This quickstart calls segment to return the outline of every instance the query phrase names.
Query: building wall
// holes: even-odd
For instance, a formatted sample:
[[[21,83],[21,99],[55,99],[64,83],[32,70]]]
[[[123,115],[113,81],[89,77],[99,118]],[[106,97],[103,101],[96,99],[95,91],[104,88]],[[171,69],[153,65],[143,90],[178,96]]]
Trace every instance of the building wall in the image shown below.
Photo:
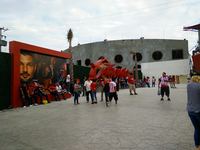
[[[81,65],[86,66],[85,61],[86,59],[90,59],[91,63],[94,62],[99,59],[99,57],[103,56],[108,58],[111,62],[117,66],[126,67],[124,68],[130,69],[134,66],[135,62],[133,59],[133,54],[130,54],[131,51],[140,53],[142,56],[142,60],[137,62],[139,65],[143,63],[152,62],[156,62],[167,61],[172,60],[172,50],[177,49],[181,49],[183,52],[183,58],[181,59],[186,59],[189,57],[188,50],[188,41],[186,40],[178,40],[156,39],[146,39],[140,38],[142,39],[123,40],[109,41],[105,41],[99,42],[80,45],[78,45],[72,48],[72,51],[74,64],[77,64],[77,60],[81,60]],[[153,60],[152,55],[155,51],[159,51],[162,52],[162,59],[158,60]],[[115,60],[115,56],[117,55],[121,55],[123,57],[123,61],[119,63],[118,64]]]
[[[144,76],[150,76],[148,77],[156,76],[154,77],[159,78],[162,74],[162,72],[166,72],[169,75],[173,75],[184,76],[182,75],[186,76],[186,78],[190,71],[189,64],[189,59],[185,59],[181,60],[173,60],[169,61],[155,62],[143,63],[141,64],[142,72]]]
[[[3,109],[5,109],[9,107],[10,106],[11,94],[11,85],[10,87],[11,79],[11,55],[7,53],[2,53],[1,51],[0,56],[0,110]]]

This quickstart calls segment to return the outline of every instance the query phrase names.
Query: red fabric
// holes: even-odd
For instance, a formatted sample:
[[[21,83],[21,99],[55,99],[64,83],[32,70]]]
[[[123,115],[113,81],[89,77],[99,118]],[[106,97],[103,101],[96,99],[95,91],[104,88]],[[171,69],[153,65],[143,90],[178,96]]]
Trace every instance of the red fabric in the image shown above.
[[[103,68],[102,70],[99,70],[96,76],[96,79],[101,78],[103,74],[103,70],[104,72]]]
[[[71,98],[72,95],[71,94],[67,92],[68,93],[64,93],[65,98],[68,98],[66,99]]]
[[[120,68],[115,68],[114,65],[109,62],[106,58],[102,58],[95,62],[96,63],[91,64],[91,70],[90,68],[89,78],[92,79],[96,79],[104,77],[113,78],[118,78],[116,77],[123,78],[127,77],[128,73],[128,69],[124,68],[118,69]],[[97,72],[98,69],[98,74]]]
[[[90,87],[92,91],[96,91],[96,82],[92,82]]]
[[[120,76],[121,78],[125,78],[128,74],[128,70],[125,68],[124,67],[121,71]]]
[[[91,68],[89,74],[89,78],[91,79],[95,79],[96,75],[96,68]]]
[[[57,85],[53,84],[49,86],[49,90],[52,91],[56,91],[56,86]]]

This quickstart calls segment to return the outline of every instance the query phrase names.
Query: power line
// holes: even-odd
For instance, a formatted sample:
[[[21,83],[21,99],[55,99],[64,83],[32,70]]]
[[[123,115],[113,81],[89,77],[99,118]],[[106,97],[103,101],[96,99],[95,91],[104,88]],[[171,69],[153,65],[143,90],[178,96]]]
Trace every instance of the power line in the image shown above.
[[[144,13],[141,14],[141,12],[142,11],[144,11],[151,9],[152,10],[158,9],[162,9],[162,10],[168,9],[179,6],[186,5],[199,5],[200,3],[197,2],[200,2],[200,0],[195,1],[191,2],[177,1],[173,3],[170,3],[169,1],[155,5],[154,5],[147,7],[140,8],[140,11],[136,10],[132,11],[120,12],[104,15],[95,16],[93,17],[88,17],[83,19],[75,20],[71,20],[71,22],[77,23],[75,22],[83,23],[90,20],[97,20],[103,18],[101,19],[106,19],[110,17],[117,17],[125,15],[138,15],[136,16],[140,15],[145,16],[148,14]],[[165,8],[163,9],[163,7],[167,7]]]

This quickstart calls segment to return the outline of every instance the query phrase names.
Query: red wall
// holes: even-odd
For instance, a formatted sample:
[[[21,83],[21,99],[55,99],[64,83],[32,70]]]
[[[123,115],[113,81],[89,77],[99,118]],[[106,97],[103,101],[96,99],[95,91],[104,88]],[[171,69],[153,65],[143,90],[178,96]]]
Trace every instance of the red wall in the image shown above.
[[[193,62],[193,67],[194,71],[200,73],[200,54],[195,54],[197,55],[192,56]]]
[[[52,56],[54,56],[67,59],[71,58],[71,54],[62,52],[60,52],[53,50],[37,46],[24,43],[16,41],[12,41],[10,42],[9,43],[9,48],[12,58],[12,62],[11,67],[12,65],[11,72],[11,103],[12,107],[20,107],[21,105],[20,94],[19,90],[20,86],[20,50],[23,49],[27,50],[31,52],[39,53],[40,54],[44,54]]]

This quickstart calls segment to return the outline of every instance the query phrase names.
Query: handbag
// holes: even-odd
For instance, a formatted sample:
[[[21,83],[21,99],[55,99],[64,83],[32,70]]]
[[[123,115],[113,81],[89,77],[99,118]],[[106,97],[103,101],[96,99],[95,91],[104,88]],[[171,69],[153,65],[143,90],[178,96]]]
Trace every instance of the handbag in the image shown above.
[[[161,88],[159,87],[158,86],[157,95],[161,95]]]

